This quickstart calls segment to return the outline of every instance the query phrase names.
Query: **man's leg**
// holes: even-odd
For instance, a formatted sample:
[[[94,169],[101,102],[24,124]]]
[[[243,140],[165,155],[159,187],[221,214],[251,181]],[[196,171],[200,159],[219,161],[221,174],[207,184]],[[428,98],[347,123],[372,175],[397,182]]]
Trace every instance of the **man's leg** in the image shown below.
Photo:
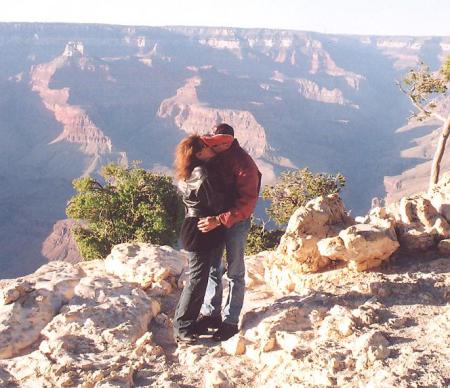
[[[229,291],[224,311],[224,322],[233,325],[238,325],[240,313],[243,305],[245,289],[245,270],[244,255],[247,237],[250,227],[250,218],[236,224],[226,230],[226,236],[225,241],[226,247],[227,269],[227,277],[229,280]]]
[[[225,246],[224,242],[222,244],[212,251],[211,262],[210,260],[211,266],[209,273],[209,277],[203,304],[200,313],[204,316],[210,316],[220,318],[221,316],[222,294],[223,296],[222,278],[224,271],[222,260],[223,253]]]

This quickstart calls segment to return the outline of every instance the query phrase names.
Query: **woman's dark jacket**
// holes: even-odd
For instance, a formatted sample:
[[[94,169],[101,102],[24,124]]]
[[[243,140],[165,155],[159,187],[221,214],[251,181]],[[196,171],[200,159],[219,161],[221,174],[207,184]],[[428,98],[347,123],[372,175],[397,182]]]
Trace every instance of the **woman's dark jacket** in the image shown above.
[[[199,252],[209,250],[215,247],[223,241],[224,233],[224,227],[220,226],[207,233],[203,233],[197,228],[198,218],[217,215],[224,211],[224,194],[221,188],[221,183],[216,175],[205,165],[194,167],[190,177],[186,180],[179,181],[178,188],[182,195],[182,199],[185,206],[185,219],[182,226],[180,238],[183,248],[189,251]]]

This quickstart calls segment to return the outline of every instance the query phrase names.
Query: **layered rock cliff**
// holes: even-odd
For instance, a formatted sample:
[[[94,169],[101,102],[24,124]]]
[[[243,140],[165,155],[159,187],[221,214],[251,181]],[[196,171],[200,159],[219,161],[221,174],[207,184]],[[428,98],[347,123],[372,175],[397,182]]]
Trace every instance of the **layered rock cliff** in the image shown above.
[[[70,88],[66,87],[61,89],[52,89],[49,85],[53,76],[57,70],[70,64],[78,66],[83,70],[96,71],[95,67],[89,65],[89,59],[84,56],[84,47],[82,42],[69,42],[66,46],[62,55],[45,64],[40,64],[32,68],[30,72],[31,84],[31,89],[39,94],[45,107],[53,113],[57,122],[63,124],[63,130],[50,144],[65,141],[72,143],[79,144],[82,152],[92,157],[92,161],[85,171],[85,174],[92,174],[100,167],[98,163],[102,154],[112,153],[112,142],[92,121],[84,110],[79,106],[71,105],[68,103],[70,92]]]
[[[83,174],[96,173],[99,166],[108,161],[142,160],[144,167],[170,173],[175,145],[186,133],[207,131],[219,121],[227,121],[235,126],[238,139],[257,161],[264,174],[265,183],[273,182],[280,171],[290,167],[310,167],[313,171],[342,172],[347,178],[347,187],[343,195],[348,207],[356,214],[365,212],[372,196],[394,198],[417,189],[420,174],[410,172],[424,167],[419,166],[429,157],[434,135],[427,137],[434,127],[414,127],[411,131],[395,132],[405,124],[411,107],[393,84],[411,64],[422,58],[434,68],[449,51],[449,38],[372,37],[328,35],[309,32],[255,29],[174,27],[158,28],[115,26],[0,23],[0,84],[3,92],[0,99],[0,175],[6,182],[0,194],[9,209],[0,212],[0,244],[8,248],[0,259],[0,278],[21,274],[20,263],[24,263],[22,274],[31,271],[49,257],[47,252],[66,254],[70,249],[49,248],[49,241],[59,241],[58,232],[48,239],[56,222],[64,218],[64,206],[72,193],[71,180]],[[408,151],[414,139],[418,139],[420,149]],[[5,264],[10,256],[17,257],[15,266]],[[33,264],[27,261],[32,257],[41,259]]]

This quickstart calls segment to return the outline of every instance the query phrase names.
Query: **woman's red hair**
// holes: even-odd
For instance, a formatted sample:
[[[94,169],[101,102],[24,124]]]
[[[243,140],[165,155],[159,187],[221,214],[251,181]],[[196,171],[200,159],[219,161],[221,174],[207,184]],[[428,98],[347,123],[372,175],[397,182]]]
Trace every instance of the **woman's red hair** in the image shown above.
[[[177,179],[181,179],[185,180],[189,178],[191,174],[193,169],[201,163],[199,159],[194,155],[202,149],[204,145],[199,135],[190,135],[179,143],[176,148],[174,165],[175,169],[175,175]]]

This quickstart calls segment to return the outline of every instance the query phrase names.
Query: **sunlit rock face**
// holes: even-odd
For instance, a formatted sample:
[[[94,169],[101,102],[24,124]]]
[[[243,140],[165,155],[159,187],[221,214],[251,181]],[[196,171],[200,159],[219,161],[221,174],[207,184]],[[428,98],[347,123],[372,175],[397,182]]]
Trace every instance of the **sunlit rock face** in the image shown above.
[[[147,168],[171,174],[175,144],[188,133],[204,133],[223,120],[235,126],[237,139],[256,161],[263,174],[263,184],[273,183],[281,171],[287,168],[309,167],[314,171],[341,172],[348,178],[343,200],[354,215],[365,213],[373,196],[397,200],[424,185],[436,135],[434,122],[425,127],[409,124],[410,131],[395,132],[397,128],[404,127],[410,110],[409,102],[392,85],[416,60],[423,59],[435,68],[450,49],[449,38],[384,37],[328,35],[306,32],[253,29],[186,27],[151,28],[127,26],[116,26],[0,23],[0,177],[2,206],[0,210],[0,277],[11,277],[30,272],[49,260],[63,259],[74,260],[66,227],[56,223],[65,218],[64,208],[73,191],[70,181],[82,175],[97,174],[101,165],[111,161],[127,164],[138,159]],[[418,145],[410,150],[413,138]]]
[[[346,262],[349,268],[353,270],[362,271],[379,266],[390,258],[400,245],[394,227],[395,223],[389,219],[379,219],[369,216],[366,223],[356,223],[354,219],[349,216],[342,201],[337,194],[315,198],[301,207],[291,216],[285,233],[282,238],[274,256],[278,266],[290,268],[299,273],[305,273],[316,272],[331,265],[332,261],[339,261]]]
[[[82,260],[82,258],[79,252],[73,235],[71,231],[76,224],[76,222],[72,220],[61,220],[54,223],[53,230],[51,233],[45,240],[42,245],[42,254],[50,261],[63,261],[72,263],[76,263]]]
[[[362,272],[348,265],[342,268],[327,268],[317,273],[302,273],[294,266],[274,260],[275,252],[266,251],[246,258],[246,292],[237,335],[221,343],[213,342],[210,335],[202,335],[196,344],[176,343],[173,333],[173,319],[187,270],[186,253],[169,247],[140,243],[128,243],[115,246],[106,260],[95,260],[74,264],[58,261],[44,265],[32,274],[16,279],[0,280],[0,386],[85,387],[176,387],[181,385],[213,387],[222,386],[250,386],[271,387],[279,385],[334,386],[353,387],[356,380],[363,386],[393,386],[406,380],[417,385],[445,386],[447,351],[442,345],[448,339],[450,263],[447,258],[430,260],[418,255],[407,256],[387,270],[376,268]],[[375,209],[368,216],[374,226],[391,220],[382,209]]]

